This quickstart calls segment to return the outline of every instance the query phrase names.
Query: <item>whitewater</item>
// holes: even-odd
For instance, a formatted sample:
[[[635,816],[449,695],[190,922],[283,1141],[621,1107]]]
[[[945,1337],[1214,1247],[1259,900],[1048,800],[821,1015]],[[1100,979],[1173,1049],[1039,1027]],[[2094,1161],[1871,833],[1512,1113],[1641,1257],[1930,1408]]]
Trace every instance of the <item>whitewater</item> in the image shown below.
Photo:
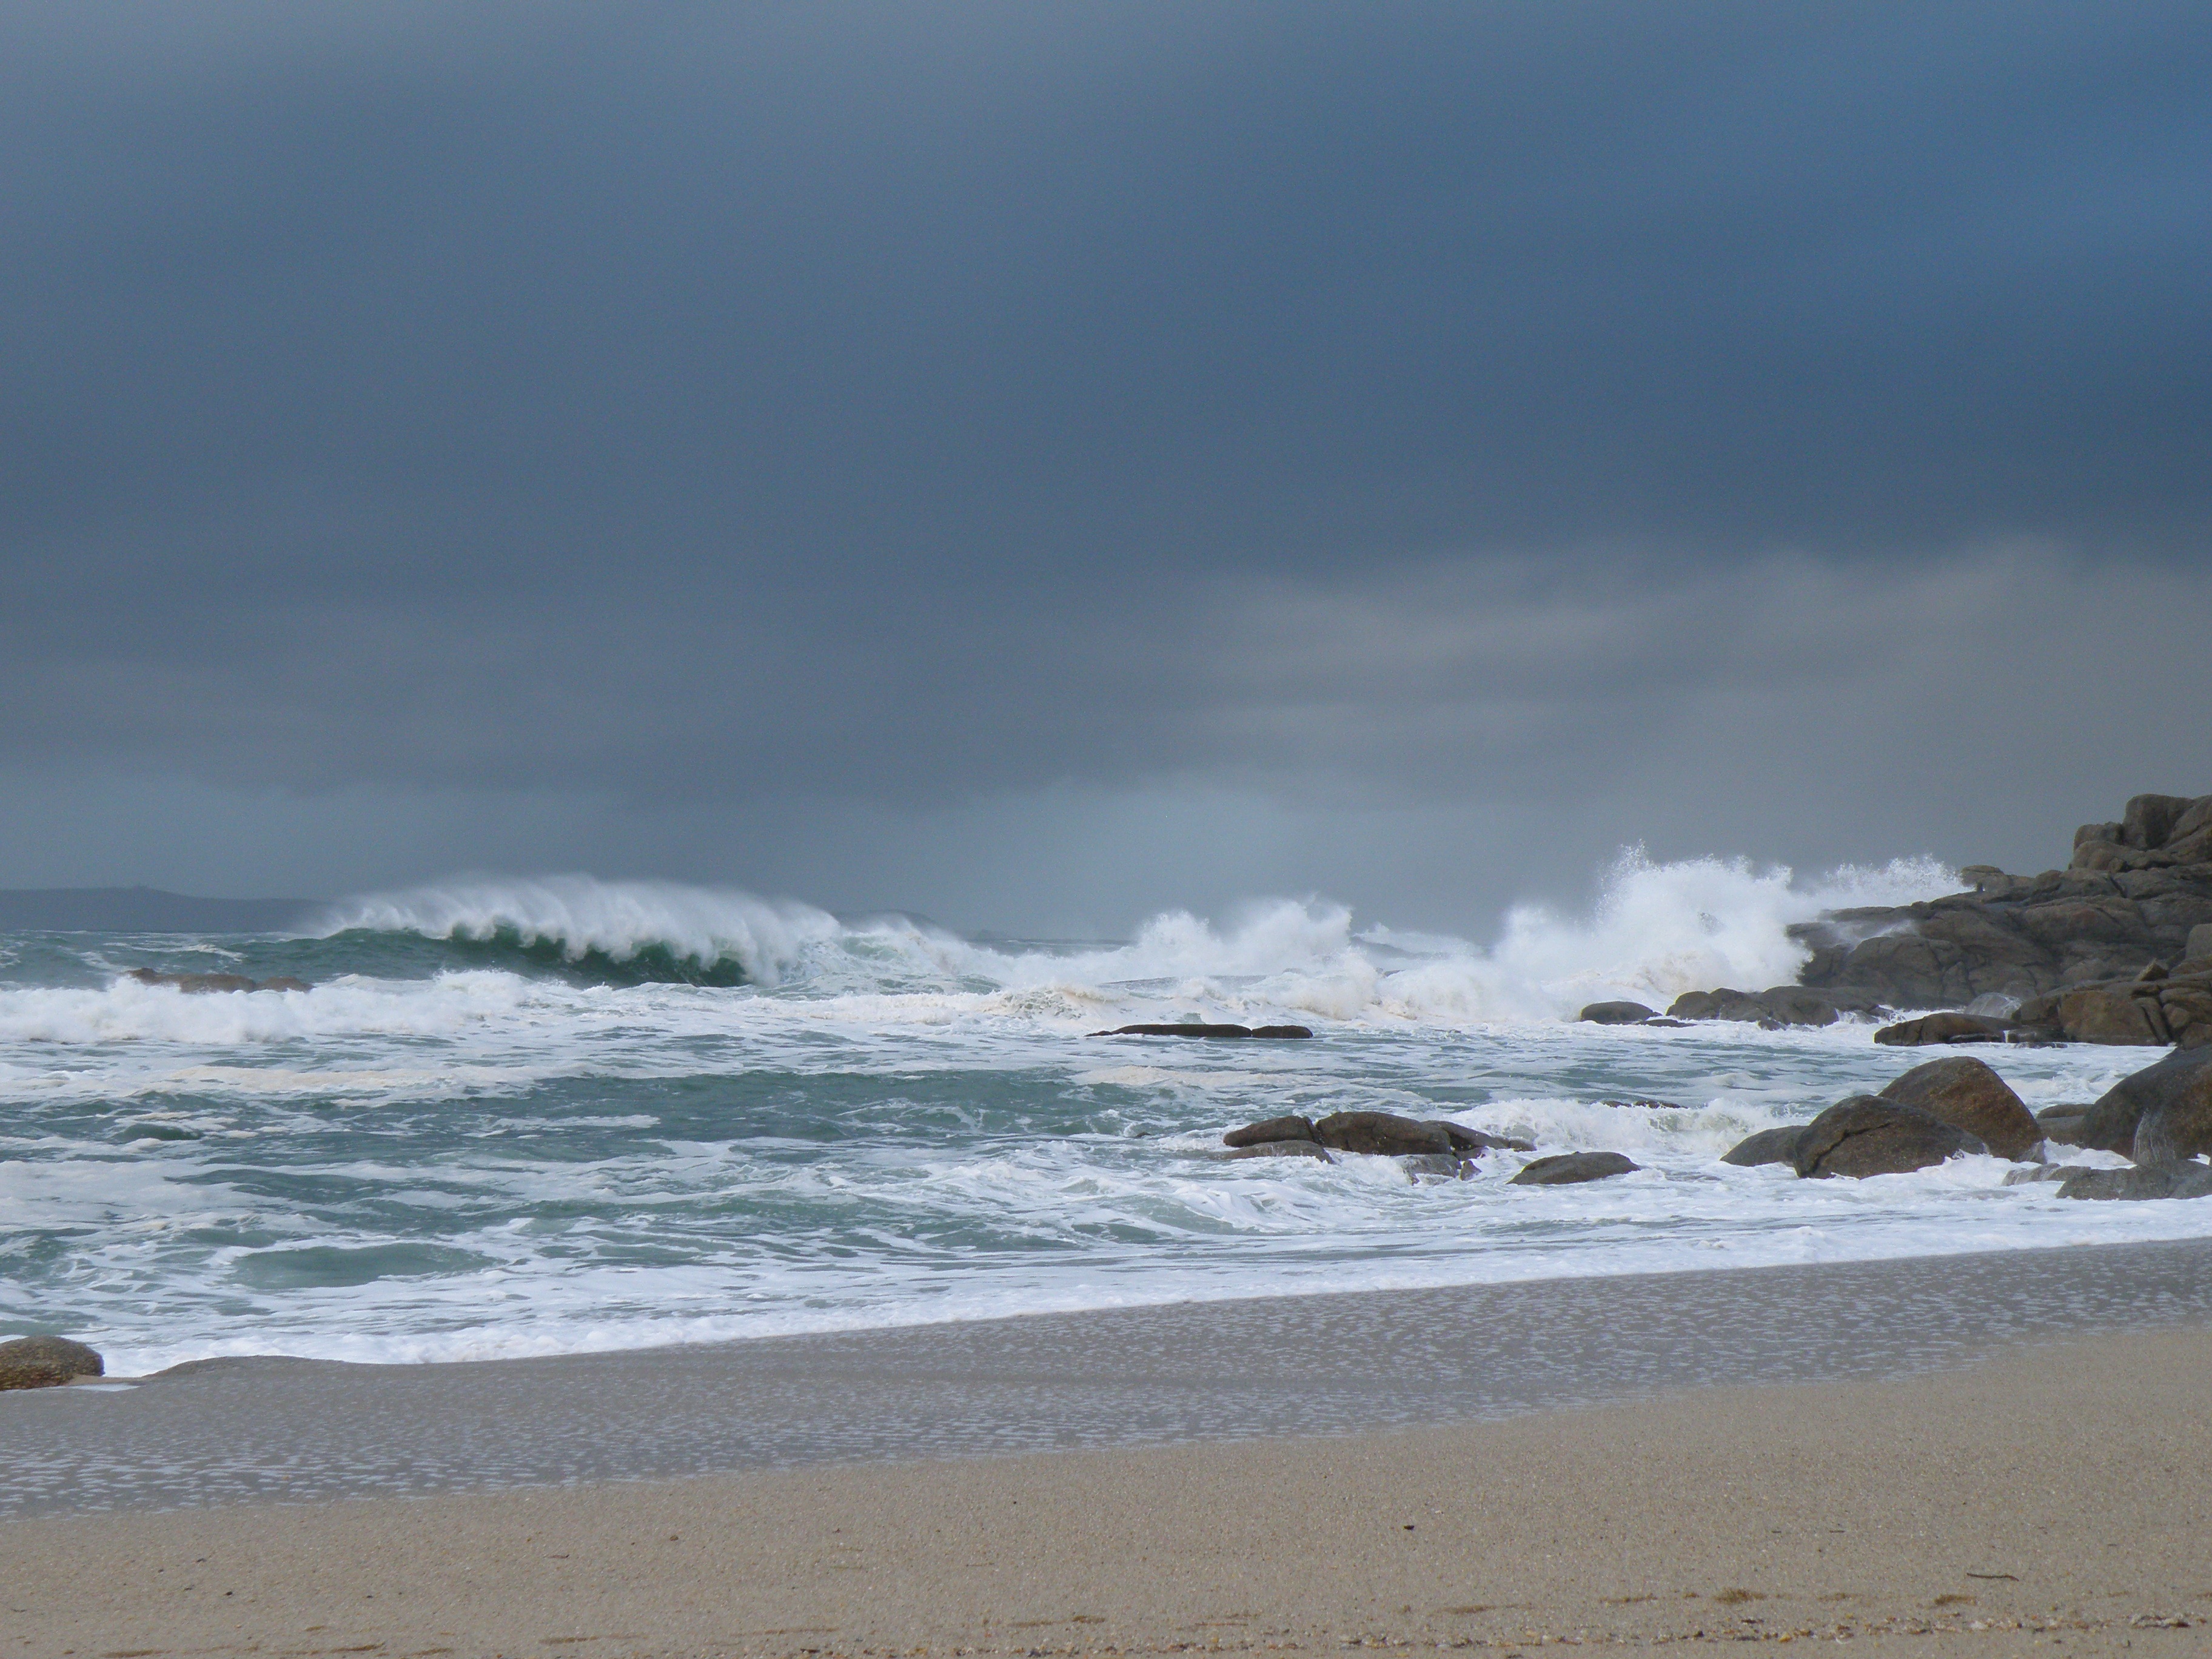
[[[1658,864],[1626,853],[1587,915],[1522,907],[1488,945],[1369,922],[1322,900],[1258,902],[1215,921],[1171,912],[1121,942],[1011,944],[676,884],[477,878],[344,902],[302,935],[0,934],[0,1335],[58,1330],[94,1343],[120,1374],[245,1352],[391,1362],[495,1358],[1132,1304],[2183,1237],[2212,1231],[2212,1203],[2068,1204],[1987,1157],[1865,1182],[1811,1182],[1718,1161],[1738,1139],[1885,1082],[1921,1057],[1875,1047],[1869,1024],[1778,1031],[1719,1024],[1672,1030],[1575,1024],[1584,1002],[1788,981],[1804,957],[1785,930],[1832,907],[1902,902],[1955,890],[1954,872],[1923,860],[1806,879],[1726,859]],[[1222,1161],[1221,1133],[1255,1117],[1360,1109],[1443,1117],[1559,1151],[1620,1150],[1644,1169],[1583,1188],[1512,1188],[1522,1155],[1493,1152],[1468,1180],[1435,1178],[1386,1159]],[[2071,1047],[1991,1054],[2030,1108],[2093,1098],[2148,1058],[2139,1051]],[[1091,1036],[1121,1023],[1190,1020],[1311,1026],[1313,1041],[1257,1043]],[[143,968],[305,979],[313,990],[196,994],[126,977]]]

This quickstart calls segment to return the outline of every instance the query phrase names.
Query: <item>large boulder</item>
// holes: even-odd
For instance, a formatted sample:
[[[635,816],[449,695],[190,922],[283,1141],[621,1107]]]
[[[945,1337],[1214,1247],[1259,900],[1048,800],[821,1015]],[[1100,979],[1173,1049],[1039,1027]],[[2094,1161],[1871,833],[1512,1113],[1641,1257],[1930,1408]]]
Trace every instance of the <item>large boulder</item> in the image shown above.
[[[1452,1134],[1440,1123],[1425,1122],[1390,1114],[1368,1111],[1338,1112],[1314,1124],[1314,1138],[1322,1146],[1335,1151],[1375,1155],[1393,1156],[1454,1152]]]
[[[2212,1195],[2212,1166],[2191,1164],[2179,1165],[2119,1169],[2080,1169],[2064,1176],[2057,1195],[2062,1199],[2137,1200],[2172,1198],[2192,1198]]]
[[[0,1390],[37,1389],[66,1384],[77,1378],[104,1375],[104,1363],[99,1352],[79,1342],[55,1336],[35,1336],[0,1342]]]
[[[1754,1167],[1773,1164],[1794,1164],[1796,1149],[1808,1125],[1799,1124],[1778,1127],[1754,1133],[1723,1155],[1722,1162],[1741,1167]]]
[[[1315,1139],[1315,1126],[1311,1119],[1300,1115],[1285,1115],[1246,1125],[1226,1133],[1223,1138],[1224,1146],[1232,1148],[1244,1148],[1271,1142],[1292,1141],[1313,1143]]]
[[[1584,1006],[1578,1016],[1578,1022],[1607,1024],[1637,1024],[1656,1016],[1656,1011],[1641,1004],[1626,1000],[1614,1000],[1590,1004]]]
[[[1833,994],[1800,985],[1774,987],[1762,992],[1748,993],[1729,988],[1682,994],[1670,1005],[1666,1016],[1672,1019],[1756,1024],[1768,1030],[1786,1026],[1825,1026],[1836,1023],[1843,1006]]]
[[[1954,1056],[1929,1061],[1902,1074],[1881,1091],[1879,1098],[1913,1106],[1983,1141],[1996,1156],[2021,1162],[2045,1139],[2041,1127],[2021,1100],[1985,1062],[1972,1056]]]
[[[1999,1019],[1959,1012],[1940,1012],[1881,1028],[1875,1033],[1875,1042],[1887,1046],[1923,1046],[1969,1042],[2002,1042],[2005,1039],[2006,1024]]]
[[[1978,1139],[1914,1106],[1864,1095],[1848,1097],[1820,1113],[1804,1130],[1792,1162],[1797,1174],[1803,1178],[1853,1177],[1907,1172],[1940,1164],[1954,1155],[1986,1150]]]
[[[1510,1184],[1544,1185],[1574,1184],[1592,1182],[1637,1171],[1640,1167],[1624,1156],[1614,1152],[1562,1153],[1534,1159],[1516,1174]]]
[[[2212,1151],[2212,1065],[2200,1065],[2181,1075],[2142,1111],[2136,1127],[2131,1155],[2138,1164],[2147,1166],[2174,1165]],[[2212,1055],[2212,1048],[2191,1051]]]
[[[2080,1125],[2078,1144],[2087,1148],[2115,1152],[2131,1158],[2139,1121],[2148,1110],[2188,1086],[2201,1070],[2212,1066],[2212,1047],[2179,1051],[2122,1079],[2094,1103]]]

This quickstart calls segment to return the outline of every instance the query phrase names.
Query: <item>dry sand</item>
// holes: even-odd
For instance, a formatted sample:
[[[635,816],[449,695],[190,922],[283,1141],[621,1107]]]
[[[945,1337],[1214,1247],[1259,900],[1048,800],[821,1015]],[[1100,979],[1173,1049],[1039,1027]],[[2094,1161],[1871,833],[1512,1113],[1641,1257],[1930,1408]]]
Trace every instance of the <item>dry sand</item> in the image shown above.
[[[143,1659],[193,1653],[421,1655],[1163,1650],[1195,1646],[1340,1650],[1347,1644],[1494,1645],[1510,1652],[1554,1642],[1848,1638],[1889,1652],[2212,1651],[2212,1334],[2192,1329],[2014,1349],[1969,1369],[1899,1380],[1735,1387],[1438,1430],[736,1474],[572,1489],[19,1520],[0,1527],[1,1652],[11,1659]]]

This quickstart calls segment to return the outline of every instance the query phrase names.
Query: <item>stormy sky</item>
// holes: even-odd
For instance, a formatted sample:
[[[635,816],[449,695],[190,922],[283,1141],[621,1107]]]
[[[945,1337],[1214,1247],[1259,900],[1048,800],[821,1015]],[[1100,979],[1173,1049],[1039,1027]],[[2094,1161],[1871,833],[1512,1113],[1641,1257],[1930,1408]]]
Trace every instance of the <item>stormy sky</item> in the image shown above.
[[[1014,930],[1116,933],[1158,907],[1321,892],[1395,923],[1480,931],[1516,896],[1587,896],[1593,868],[1623,843],[1819,866],[1916,853],[2038,870],[2131,793],[2212,788],[2212,20],[2201,5],[1349,4],[131,4],[0,6],[0,886],[146,882],[204,893],[329,895],[471,870],[668,876]]]

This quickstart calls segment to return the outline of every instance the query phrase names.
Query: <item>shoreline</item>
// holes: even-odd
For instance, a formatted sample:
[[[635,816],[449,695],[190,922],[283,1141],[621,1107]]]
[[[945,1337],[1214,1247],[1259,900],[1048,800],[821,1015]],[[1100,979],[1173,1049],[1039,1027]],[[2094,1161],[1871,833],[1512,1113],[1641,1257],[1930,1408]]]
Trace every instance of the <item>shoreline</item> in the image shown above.
[[[2212,1332],[2201,1328],[2021,1346],[1955,1370],[1902,1377],[1680,1389],[1626,1403],[1555,1409],[1450,1428],[809,1468],[419,1498],[53,1516],[0,1525],[8,1652],[31,1659],[221,1653],[1001,1654],[1449,1647],[1516,1653],[1553,1643],[1632,1645],[1826,1638],[1910,1653],[2199,1652],[2212,1601],[2201,1545],[2212,1510],[2212,1424],[2203,1407]]]
[[[846,1465],[1005,1457],[1041,1452],[1452,1427],[1704,1389],[1931,1376],[2020,1348],[2119,1333],[2212,1328],[2212,1238],[1792,1267],[1765,1267],[1167,1304],[577,1355],[397,1367],[277,1358],[204,1361],[131,1383],[0,1395],[0,1518],[599,1484]]]

